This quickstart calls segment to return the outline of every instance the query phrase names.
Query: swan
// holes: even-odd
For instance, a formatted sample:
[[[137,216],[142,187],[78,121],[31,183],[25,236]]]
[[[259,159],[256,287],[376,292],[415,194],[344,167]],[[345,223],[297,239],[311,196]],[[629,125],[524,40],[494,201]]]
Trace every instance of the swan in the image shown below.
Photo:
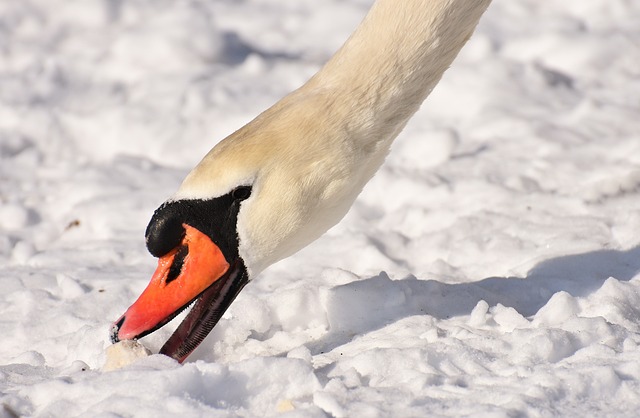
[[[163,326],[194,301],[193,307],[159,352],[182,362],[200,344],[244,286],[270,265],[296,252],[316,239],[343,218],[364,186],[382,164],[393,141],[435,86],[470,36],[491,0],[377,0],[356,30],[328,62],[307,82],[216,145],[187,176],[175,194],[155,211],[146,230],[146,244],[150,253],[160,260],[148,286],[111,328],[112,343],[140,338]]]

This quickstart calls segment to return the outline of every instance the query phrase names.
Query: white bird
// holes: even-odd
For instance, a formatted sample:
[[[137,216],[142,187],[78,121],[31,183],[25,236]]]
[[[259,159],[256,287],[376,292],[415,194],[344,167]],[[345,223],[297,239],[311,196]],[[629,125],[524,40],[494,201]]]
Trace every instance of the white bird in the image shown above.
[[[383,162],[393,141],[435,86],[470,36],[491,0],[378,0],[353,34],[321,70],[306,83],[215,146],[185,179],[177,192],[154,213],[146,232],[147,248],[160,261],[150,283],[138,299],[112,327],[112,342],[139,338],[161,327],[195,300],[195,305],[160,351],[182,362],[208,334],[245,284],[270,265],[296,252],[316,239],[343,218],[358,195]]]

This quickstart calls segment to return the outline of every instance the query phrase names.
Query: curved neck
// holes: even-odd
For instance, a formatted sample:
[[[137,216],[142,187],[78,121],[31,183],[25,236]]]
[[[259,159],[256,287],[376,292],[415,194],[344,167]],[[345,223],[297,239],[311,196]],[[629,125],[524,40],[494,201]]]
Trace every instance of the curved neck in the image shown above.
[[[368,15],[347,42],[321,70],[304,85],[268,109],[251,122],[218,144],[189,175],[174,198],[220,196],[237,186],[251,182],[254,186],[253,198],[247,201],[238,216],[239,251],[252,277],[271,264],[292,254],[310,243],[342,219],[357,196],[382,163],[392,142],[437,83],[471,34],[490,0],[377,0]]]
[[[491,0],[378,0],[360,25],[344,45],[308,84],[309,88],[335,94],[337,103],[342,106],[346,118],[350,120],[349,127],[353,138],[371,142],[383,142],[388,146],[432,90],[470,36]]]

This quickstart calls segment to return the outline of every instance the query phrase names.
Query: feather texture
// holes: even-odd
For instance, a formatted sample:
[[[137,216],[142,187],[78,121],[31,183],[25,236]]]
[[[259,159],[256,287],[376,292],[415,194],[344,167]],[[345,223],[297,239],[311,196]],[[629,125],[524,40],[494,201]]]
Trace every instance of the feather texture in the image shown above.
[[[321,70],[306,83],[215,146],[185,179],[174,199],[219,197],[241,184],[253,185],[252,196],[243,203],[238,218],[239,251],[252,278],[271,264],[294,253],[314,240],[342,219],[363,187],[383,163],[392,142],[434,87],[473,32],[490,0],[378,0],[355,32]]]

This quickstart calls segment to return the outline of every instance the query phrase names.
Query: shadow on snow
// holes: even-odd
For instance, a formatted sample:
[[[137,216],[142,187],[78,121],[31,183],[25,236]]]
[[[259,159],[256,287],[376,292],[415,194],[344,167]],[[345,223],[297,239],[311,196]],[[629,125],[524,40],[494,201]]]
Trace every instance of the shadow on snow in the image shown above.
[[[476,282],[448,284],[433,280],[420,280],[413,276],[400,280],[392,280],[383,272],[374,277],[335,287],[329,290],[327,309],[331,330],[324,338],[311,345],[312,352],[328,351],[347,342],[353,335],[366,333],[409,316],[426,314],[441,319],[470,314],[479,301],[484,300],[491,306],[499,304],[513,308],[525,317],[534,315],[557,292],[564,291],[575,297],[586,296],[600,288],[609,277],[628,282],[640,272],[640,246],[625,251],[602,250],[558,257],[541,262],[528,272],[527,277],[489,277]]]

